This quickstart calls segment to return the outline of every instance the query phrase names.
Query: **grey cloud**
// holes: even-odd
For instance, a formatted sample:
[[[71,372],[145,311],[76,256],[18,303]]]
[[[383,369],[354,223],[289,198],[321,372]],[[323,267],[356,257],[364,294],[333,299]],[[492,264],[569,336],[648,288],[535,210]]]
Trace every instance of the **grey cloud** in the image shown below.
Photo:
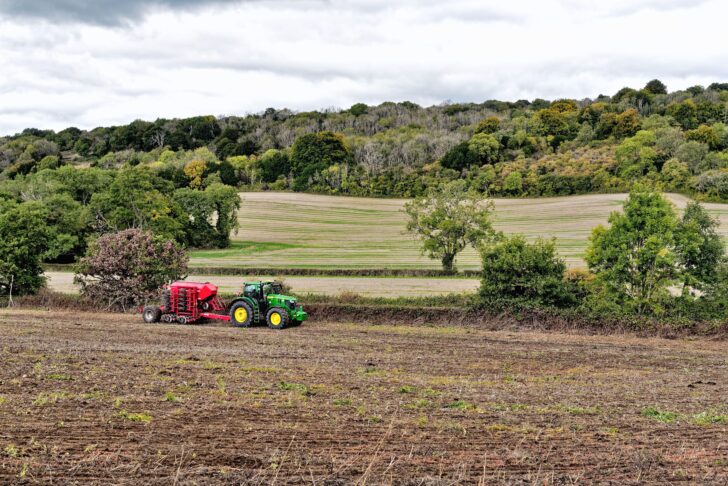
[[[141,18],[150,10],[162,8],[187,10],[215,5],[241,3],[243,0],[95,0],[0,0],[0,14],[5,16],[44,20],[51,22],[59,22],[82,23],[109,26],[118,26],[127,24]]]

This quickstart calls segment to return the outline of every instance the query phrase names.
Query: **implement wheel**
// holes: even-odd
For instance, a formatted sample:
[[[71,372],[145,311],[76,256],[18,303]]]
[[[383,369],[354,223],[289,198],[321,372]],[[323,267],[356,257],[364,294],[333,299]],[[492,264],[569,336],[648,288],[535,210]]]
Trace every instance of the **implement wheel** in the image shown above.
[[[162,314],[161,310],[157,307],[153,306],[146,306],[143,310],[143,319],[145,323],[155,323],[159,322]]]
[[[269,328],[274,329],[282,329],[286,327],[290,320],[288,313],[284,308],[274,307],[269,310],[266,317],[266,321]]]
[[[252,324],[253,318],[253,311],[248,303],[240,301],[242,302],[237,302],[230,307],[230,321],[234,327],[248,327]]]

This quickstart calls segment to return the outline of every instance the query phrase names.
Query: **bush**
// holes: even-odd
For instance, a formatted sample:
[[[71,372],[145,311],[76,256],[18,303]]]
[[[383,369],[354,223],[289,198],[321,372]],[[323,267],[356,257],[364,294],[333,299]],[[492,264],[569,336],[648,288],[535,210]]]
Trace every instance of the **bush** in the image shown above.
[[[11,203],[4,205],[0,199],[0,295],[8,295],[12,291],[13,295],[19,295],[35,293],[45,282],[41,265],[41,260],[54,236],[46,224],[47,212],[39,203],[33,202],[18,205]]]
[[[142,305],[155,298],[162,285],[168,281],[182,278],[187,270],[188,257],[182,248],[173,241],[155,238],[151,232],[135,229],[131,229],[101,236],[98,240],[90,245],[87,256],[82,259],[78,266],[75,281],[81,285],[81,294],[109,309],[125,311],[136,306]]]
[[[508,237],[493,245],[485,246],[481,249],[482,265],[483,269],[481,282],[480,295],[484,303],[501,307],[511,306],[524,307],[566,307],[577,303],[573,289],[581,284],[571,282],[567,284],[564,278],[566,266],[563,260],[557,257],[554,242],[540,239],[533,243],[528,243],[523,236]],[[581,280],[574,277],[573,282]]]

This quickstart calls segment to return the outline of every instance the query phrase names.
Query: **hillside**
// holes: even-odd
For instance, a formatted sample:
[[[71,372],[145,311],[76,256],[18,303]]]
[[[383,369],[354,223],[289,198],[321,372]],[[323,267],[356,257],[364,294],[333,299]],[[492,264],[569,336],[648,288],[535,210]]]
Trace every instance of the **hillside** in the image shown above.
[[[358,103],[348,109],[298,113],[285,109],[240,116],[205,116],[183,119],[136,120],[127,125],[82,130],[73,127],[57,132],[30,128],[18,134],[0,138],[0,179],[14,179],[66,164],[112,169],[145,165],[180,188],[199,176],[200,183],[221,181],[232,186],[366,196],[411,197],[440,182],[464,177],[473,188],[497,196],[548,196],[626,191],[635,181],[643,181],[669,191],[695,194],[703,198],[721,200],[728,198],[728,83],[712,83],[707,89],[699,86],[671,93],[656,79],[641,89],[624,88],[613,95],[581,100],[490,101],[422,107],[410,102],[380,104],[374,107]]]

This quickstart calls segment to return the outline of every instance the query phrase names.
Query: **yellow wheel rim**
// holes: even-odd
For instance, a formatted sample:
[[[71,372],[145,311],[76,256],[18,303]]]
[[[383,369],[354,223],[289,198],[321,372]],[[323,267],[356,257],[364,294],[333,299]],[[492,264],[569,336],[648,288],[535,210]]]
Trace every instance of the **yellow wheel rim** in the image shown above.
[[[272,323],[275,327],[281,324],[282,318],[280,314],[278,313],[272,313],[270,317],[271,325]]]
[[[237,322],[244,322],[248,319],[248,314],[245,308],[239,308],[235,310],[234,316]]]

